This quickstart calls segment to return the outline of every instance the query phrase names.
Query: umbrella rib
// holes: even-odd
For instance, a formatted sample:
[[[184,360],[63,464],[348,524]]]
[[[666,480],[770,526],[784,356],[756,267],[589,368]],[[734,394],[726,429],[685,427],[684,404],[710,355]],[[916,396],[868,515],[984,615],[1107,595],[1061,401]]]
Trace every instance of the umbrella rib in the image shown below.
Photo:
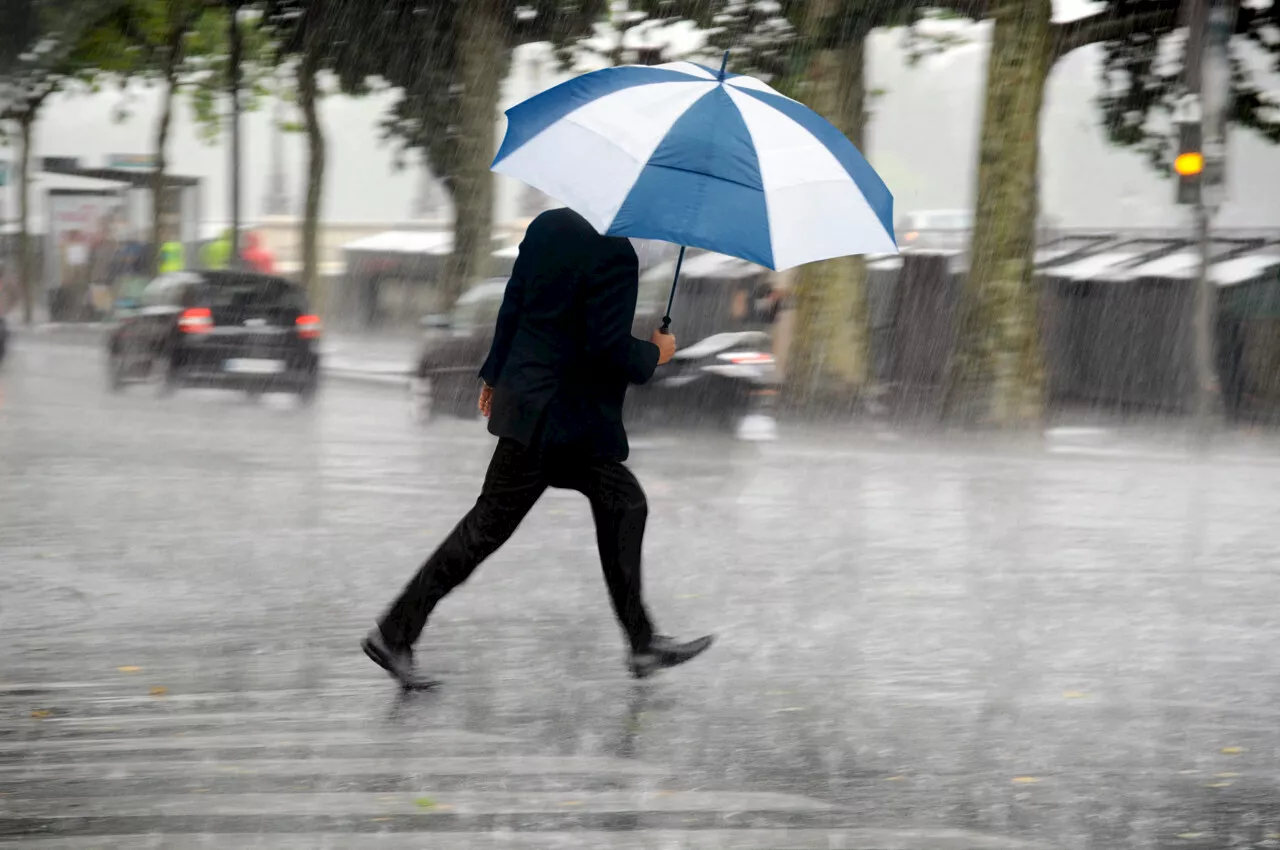
[[[656,165],[650,166],[650,161],[657,146],[649,154],[647,158],[642,161],[624,148],[608,135],[594,128],[568,118],[563,120],[569,120],[576,126],[590,133],[611,147],[622,152],[635,161],[641,163],[641,170],[651,167],[664,169],[703,176],[723,182],[761,192],[765,191],[762,185],[756,186],[705,172],[675,166],[663,165]],[[531,142],[538,137],[536,136],[528,140]]]
[[[696,175],[709,178],[721,182],[733,185],[741,186],[748,189],[759,192],[765,192],[763,186],[755,186],[738,181],[705,172],[675,166],[661,165],[655,165],[651,166],[646,163],[645,168],[650,167]]]

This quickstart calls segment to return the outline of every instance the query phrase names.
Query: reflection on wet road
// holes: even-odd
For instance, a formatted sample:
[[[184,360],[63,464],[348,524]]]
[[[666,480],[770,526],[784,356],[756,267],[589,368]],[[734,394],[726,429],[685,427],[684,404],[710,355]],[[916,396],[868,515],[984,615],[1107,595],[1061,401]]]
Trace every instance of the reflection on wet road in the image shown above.
[[[794,430],[770,445],[667,433],[637,435],[632,465],[650,493],[647,592],[661,628],[677,634],[716,630],[721,640],[705,658],[641,687],[625,678],[622,641],[608,609],[586,503],[576,494],[549,493],[507,547],[439,610],[420,646],[421,663],[447,681],[440,692],[401,698],[356,647],[368,623],[473,499],[492,444],[477,423],[441,421],[424,430],[410,424],[403,398],[387,388],[330,383],[313,409],[201,391],[162,398],[145,386],[109,396],[94,352],[35,344],[13,353],[0,375],[0,838],[35,848],[751,848],[1280,847],[1277,556],[1274,519],[1280,456],[1257,441],[1209,464],[1136,438],[1059,447]]]

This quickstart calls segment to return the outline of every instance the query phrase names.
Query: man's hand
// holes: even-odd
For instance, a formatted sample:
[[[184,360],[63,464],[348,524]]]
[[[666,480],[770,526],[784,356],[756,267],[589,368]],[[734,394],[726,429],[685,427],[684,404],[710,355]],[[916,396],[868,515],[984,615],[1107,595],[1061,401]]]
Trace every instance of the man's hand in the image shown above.
[[[655,330],[651,337],[650,342],[658,347],[660,353],[658,365],[662,365],[670,361],[676,351],[676,341],[674,335],[670,333],[665,333],[660,330]]]
[[[484,384],[480,393],[478,404],[478,409],[485,418],[489,418],[491,414],[493,388],[486,384]]]

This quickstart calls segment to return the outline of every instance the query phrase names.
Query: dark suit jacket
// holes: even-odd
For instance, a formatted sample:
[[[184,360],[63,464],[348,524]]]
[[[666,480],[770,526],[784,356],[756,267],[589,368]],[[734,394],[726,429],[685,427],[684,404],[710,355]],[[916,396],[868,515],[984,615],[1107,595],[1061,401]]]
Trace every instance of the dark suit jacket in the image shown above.
[[[583,217],[565,208],[542,213],[530,224],[520,248],[497,320],[494,341],[479,376],[494,389],[489,431],[496,436],[512,438],[528,447],[564,447],[599,458],[624,461],[630,452],[621,416],[627,385],[647,382],[658,364],[658,347],[630,335],[638,298],[638,259],[627,238],[600,236]]]

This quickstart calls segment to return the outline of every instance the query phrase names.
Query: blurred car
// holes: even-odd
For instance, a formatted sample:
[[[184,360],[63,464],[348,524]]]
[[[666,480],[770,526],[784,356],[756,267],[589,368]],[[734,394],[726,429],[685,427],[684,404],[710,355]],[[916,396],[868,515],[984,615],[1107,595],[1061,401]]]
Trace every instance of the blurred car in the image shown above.
[[[210,387],[242,390],[254,396],[269,391],[290,391],[309,403],[317,391],[319,375],[318,340],[321,332],[319,317],[309,312],[304,290],[283,278],[243,272],[203,271],[169,273],[152,280],[133,302],[118,303],[115,325],[108,337],[108,378],[111,389],[118,390],[130,383],[148,380],[158,373],[166,392],[181,387]]]
[[[631,422],[648,420],[702,422],[730,428],[748,414],[759,392],[772,388],[778,381],[769,333],[755,329],[741,308],[750,299],[730,297],[728,289],[756,288],[759,281],[748,281],[738,288],[716,281],[703,286],[682,282],[681,309],[677,311],[675,331],[681,347],[670,362],[659,367],[649,382],[630,389],[625,413]],[[478,371],[488,353],[507,279],[494,277],[473,287],[461,296],[450,314],[424,317],[425,338],[410,384],[410,409],[415,420],[424,422],[441,415],[477,417]],[[645,340],[660,322],[674,266],[666,263],[641,274],[638,304],[632,334]],[[726,305],[738,305],[735,317],[718,319],[708,313],[732,312]],[[693,334],[713,330],[701,339],[689,340],[681,332],[687,328]],[[717,298],[699,297],[699,290],[716,290]]]
[[[141,305],[142,294],[150,283],[152,279],[143,275],[135,274],[127,274],[120,277],[116,284],[113,310],[117,316],[125,315],[130,311],[138,309]]]
[[[967,250],[974,225],[974,215],[971,211],[959,210],[933,210],[908,213],[899,218],[895,226],[895,234],[900,249],[935,250]],[[1042,244],[1054,239],[1062,227],[1056,217],[1042,213],[1037,224],[1037,241]]]
[[[477,415],[478,373],[492,342],[496,320],[507,282],[506,278],[493,278],[475,285],[459,297],[449,315],[433,314],[423,318],[424,338],[411,381],[411,402],[415,420],[425,421],[443,414],[469,418]]]
[[[0,362],[3,362],[6,353],[8,334],[7,322],[4,316],[0,314]]]
[[[963,249],[967,247],[972,230],[974,218],[972,212],[961,210],[934,210],[908,213],[901,216],[895,226],[895,234],[900,249]]]
[[[759,331],[742,331],[715,334],[677,351],[671,361],[658,368],[648,383],[630,389],[627,416],[634,423],[708,424],[722,428],[732,428],[752,411],[761,393],[773,390],[779,381],[769,334]]]

